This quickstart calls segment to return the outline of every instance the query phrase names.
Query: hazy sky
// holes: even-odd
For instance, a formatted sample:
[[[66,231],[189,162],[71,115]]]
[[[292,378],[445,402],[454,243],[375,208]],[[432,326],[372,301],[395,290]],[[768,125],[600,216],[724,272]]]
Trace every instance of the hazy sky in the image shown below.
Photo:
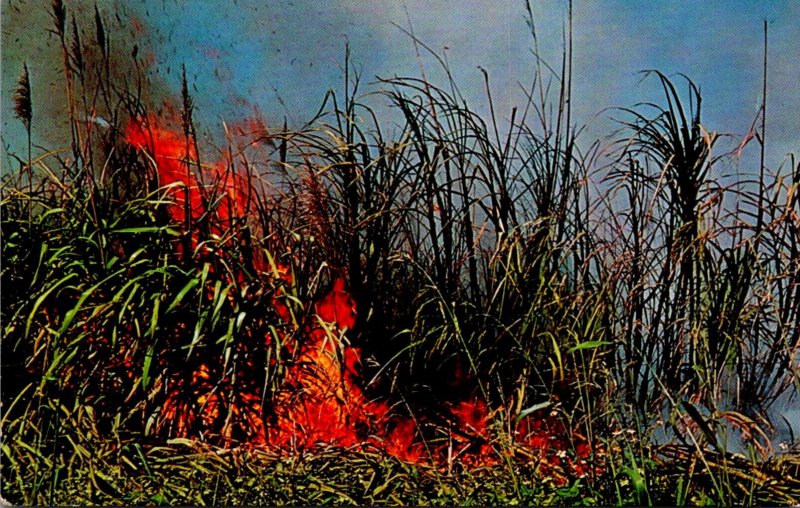
[[[424,54],[418,60],[411,38],[400,29],[412,30],[418,38],[447,58],[458,84],[473,109],[487,110],[480,66],[488,70],[499,117],[508,117],[511,105],[523,103],[519,83],[529,84],[533,74],[532,41],[522,0],[248,0],[226,1],[151,0],[140,3],[105,0],[98,2],[107,20],[118,14],[121,26],[129,29],[156,58],[152,69],[177,97],[180,64],[186,64],[200,122],[209,129],[250,116],[257,107],[274,126],[287,117],[290,125],[299,126],[316,112],[327,89],[342,87],[345,42],[350,42],[353,65],[362,73],[362,91],[375,91],[374,77],[420,76],[420,64],[433,83],[445,84],[434,60]],[[769,26],[768,140],[771,148],[769,164],[776,166],[787,151],[800,152],[800,64],[800,0],[760,2],[747,0],[685,1],[579,0],[574,1],[574,121],[590,125],[583,140],[585,145],[613,129],[606,108],[631,106],[640,101],[661,101],[656,81],[641,81],[641,69],[658,69],[667,74],[685,73],[701,86],[704,100],[704,125],[709,129],[744,135],[758,112],[761,93],[762,26],[765,18]],[[55,49],[55,37],[48,36],[50,0],[4,0],[2,5],[3,57],[3,142],[14,144],[19,122],[9,115],[13,88],[23,61],[29,62],[34,83],[34,109],[51,94],[39,83],[58,81],[58,75],[38,63]],[[567,1],[532,0],[542,56],[557,65],[560,53]],[[93,6],[92,1],[65,2],[69,5]]]

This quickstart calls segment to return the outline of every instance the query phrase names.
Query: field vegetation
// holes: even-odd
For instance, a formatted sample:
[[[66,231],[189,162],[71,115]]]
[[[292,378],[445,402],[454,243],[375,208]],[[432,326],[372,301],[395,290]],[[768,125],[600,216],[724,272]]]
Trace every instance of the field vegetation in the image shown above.
[[[29,138],[23,153],[7,153],[2,182],[2,497],[15,504],[800,504],[800,452],[795,436],[778,448],[771,406],[800,388],[800,164],[794,159],[766,161],[766,98],[750,133],[728,154],[719,149],[720,135],[703,124],[700,88],[687,77],[645,72],[662,93],[613,111],[620,124],[611,143],[586,143],[572,115],[572,47],[569,25],[555,67],[539,58],[533,13],[527,8],[537,69],[524,104],[508,112],[495,111],[489,75],[485,75],[487,117],[470,108],[453,79],[436,84],[423,77],[393,77],[364,85],[345,55],[343,87],[329,92],[317,115],[300,129],[251,121],[228,125],[221,149],[204,144],[194,120],[195,104],[186,70],[172,107],[155,108],[143,59],[112,37],[109,22],[99,9],[84,27],[60,0],[52,0],[53,30],[63,52],[63,69],[40,77],[23,67],[13,101]],[[29,141],[39,119],[30,82],[60,75],[64,85],[69,146],[42,148]],[[722,172],[748,151],[759,162],[731,176]]]

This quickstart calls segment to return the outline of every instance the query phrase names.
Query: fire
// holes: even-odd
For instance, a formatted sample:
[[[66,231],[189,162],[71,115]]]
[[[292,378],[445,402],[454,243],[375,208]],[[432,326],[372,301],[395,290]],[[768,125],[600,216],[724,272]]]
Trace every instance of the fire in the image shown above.
[[[308,449],[322,443],[345,447],[363,446],[369,443],[383,447],[389,453],[408,462],[418,462],[422,455],[422,447],[415,442],[416,426],[412,420],[404,420],[392,415],[389,405],[368,398],[358,384],[358,367],[360,363],[360,351],[347,343],[345,332],[356,325],[356,307],[343,278],[335,278],[331,291],[314,304],[316,322],[307,325],[297,360],[286,376],[286,389],[279,394],[275,403],[275,422],[268,430],[270,444],[284,450]]]
[[[575,443],[567,438],[567,429],[551,416],[538,413],[513,424],[514,448],[494,446],[497,436],[492,426],[495,416],[480,397],[454,402],[448,407],[452,422],[447,443],[425,447],[419,423],[428,425],[423,415],[415,419],[398,415],[388,403],[371,399],[362,388],[359,376],[360,350],[348,341],[348,333],[357,326],[357,310],[343,274],[334,277],[330,291],[315,302],[308,302],[300,318],[285,303],[283,288],[274,293],[271,302],[279,322],[275,328],[290,354],[280,389],[267,401],[263,386],[248,381],[245,373],[234,377],[206,363],[195,364],[192,372],[181,373],[169,382],[166,402],[162,405],[156,431],[178,437],[218,436],[225,444],[244,443],[256,446],[268,446],[289,454],[324,444],[345,447],[375,447],[406,462],[440,464],[457,458],[465,465],[486,465],[498,463],[502,454],[521,447],[526,451],[521,455],[537,461],[543,470],[562,479],[564,470],[573,475],[586,475],[592,447],[586,439],[577,439],[572,466],[564,457]],[[198,235],[193,226],[202,220],[210,220],[211,231],[221,237],[239,219],[253,215],[253,189],[248,179],[236,173],[226,161],[199,168],[193,144],[179,134],[158,127],[156,119],[150,118],[130,123],[125,133],[128,143],[144,152],[155,168],[160,186],[168,186],[170,216],[177,224],[189,225],[193,251],[198,245]],[[254,268],[288,288],[293,283],[292,266],[259,258]],[[276,337],[251,338],[268,345]],[[257,360],[250,355],[248,368],[258,369]],[[224,250],[218,249],[204,255],[225,256]],[[240,354],[247,358],[246,344]]]
[[[157,126],[157,121],[153,116],[141,121],[130,121],[125,131],[125,137],[128,143],[146,153],[155,167],[159,186],[168,189],[168,194],[172,201],[169,211],[171,218],[178,224],[195,224],[202,220],[207,221],[213,234],[220,236],[238,220],[256,214],[253,187],[248,179],[232,170],[231,161],[221,161],[211,166],[200,166],[194,144],[185,136]],[[192,247],[197,245],[197,236],[193,235]]]
[[[457,456],[462,456],[466,455],[470,462],[475,462],[487,465],[496,463],[498,458],[493,452],[490,442],[489,424],[491,417],[486,405],[482,400],[462,401],[449,410],[455,418],[457,427],[463,433],[457,434],[451,433],[451,437],[459,446],[456,452]]]

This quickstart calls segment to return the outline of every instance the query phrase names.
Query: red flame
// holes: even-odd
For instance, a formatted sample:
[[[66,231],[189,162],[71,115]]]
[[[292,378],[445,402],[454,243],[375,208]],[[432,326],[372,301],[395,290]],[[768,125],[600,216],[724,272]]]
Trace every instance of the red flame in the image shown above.
[[[220,235],[224,232],[223,226],[230,224],[233,219],[246,217],[255,213],[254,191],[250,181],[245,177],[233,171],[227,161],[219,162],[210,167],[204,166],[200,168],[199,177],[207,184],[202,186],[198,180],[198,157],[193,143],[183,135],[157,127],[157,119],[150,117],[143,121],[131,121],[125,131],[125,138],[129,144],[144,151],[151,159],[155,167],[159,186],[167,188],[173,203],[169,208],[170,214],[174,221],[182,224],[187,222],[187,210],[190,222],[196,222],[211,212],[210,222],[213,232]]]
[[[356,326],[357,308],[347,288],[346,278],[334,278],[332,291],[309,305],[311,318],[296,323],[280,289],[273,297],[272,304],[283,327],[281,339],[300,337],[287,346],[293,354],[293,361],[288,364],[282,387],[269,403],[270,413],[265,415],[263,387],[249,385],[229,379],[213,380],[210,367],[203,363],[187,378],[178,379],[170,389],[170,396],[162,408],[159,429],[175,436],[191,437],[198,432],[215,431],[229,444],[234,434],[244,435],[249,444],[270,446],[285,452],[312,448],[322,443],[345,447],[376,446],[388,454],[411,463],[457,458],[466,465],[484,465],[497,463],[504,448],[493,446],[492,414],[480,398],[455,402],[449,407],[453,422],[448,443],[430,449],[422,445],[416,420],[395,415],[388,403],[369,399],[359,384],[360,350],[348,343],[347,332]],[[248,179],[231,170],[231,164],[221,163],[198,169],[196,152],[184,136],[159,128],[154,117],[141,122],[131,122],[125,133],[127,142],[145,152],[154,165],[160,186],[169,186],[169,194],[173,201],[169,208],[172,219],[179,224],[193,223],[211,215],[216,233],[222,235],[224,226],[234,218],[252,215],[252,187]],[[540,470],[563,480],[565,473],[581,476],[588,474],[592,447],[586,438],[569,439],[567,429],[555,418],[540,412],[523,419],[513,425],[515,444],[526,447],[526,455],[540,464]],[[262,259],[255,266],[289,286],[293,281],[291,266],[278,263],[270,265]],[[566,461],[568,449],[574,456],[574,461]],[[219,205],[210,208],[211,200]]]

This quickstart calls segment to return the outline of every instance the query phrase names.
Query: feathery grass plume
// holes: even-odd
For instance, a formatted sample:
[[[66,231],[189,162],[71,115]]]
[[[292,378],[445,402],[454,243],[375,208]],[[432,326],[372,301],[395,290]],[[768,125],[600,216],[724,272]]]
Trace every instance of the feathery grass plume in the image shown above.
[[[107,56],[107,52],[108,50],[107,45],[108,41],[104,26],[103,21],[98,8],[97,4],[95,4],[94,9],[95,13],[95,17],[96,39],[102,55],[104,60]]]
[[[75,16],[73,13],[71,20],[72,38],[71,51],[71,55],[74,65],[75,72],[83,79],[85,65],[79,31]]]
[[[63,71],[65,75],[64,83],[66,96],[66,101],[69,113],[70,136],[72,152],[76,162],[81,159],[81,154],[78,130],[76,126],[76,107],[74,93],[74,87],[72,73],[73,70],[71,60],[73,57],[67,43],[65,31],[66,27],[67,11],[62,0],[52,0],[51,7],[51,16],[53,20],[55,28],[51,33],[55,33],[59,38],[63,62]]]
[[[23,70],[18,80],[18,86],[14,94],[14,108],[15,116],[20,119],[25,127],[27,136],[27,150],[28,162],[26,167],[28,174],[28,201],[27,206],[29,222],[32,215],[32,175],[31,152],[31,133],[32,111],[31,88],[28,68],[26,62],[23,66]]]
[[[63,40],[65,36],[66,16],[66,9],[62,0],[52,0],[51,6],[52,10],[51,16],[52,15],[55,26],[55,34],[59,36],[59,38]]]
[[[182,66],[181,85],[181,95],[182,105],[181,116],[183,132],[188,139],[191,133],[191,129],[193,106],[193,100],[188,91],[188,86],[186,74],[186,69],[185,64]]]
[[[23,66],[23,70],[18,79],[18,85],[14,95],[14,110],[16,117],[22,121],[27,131],[31,130],[32,112],[31,89],[27,62]]]

